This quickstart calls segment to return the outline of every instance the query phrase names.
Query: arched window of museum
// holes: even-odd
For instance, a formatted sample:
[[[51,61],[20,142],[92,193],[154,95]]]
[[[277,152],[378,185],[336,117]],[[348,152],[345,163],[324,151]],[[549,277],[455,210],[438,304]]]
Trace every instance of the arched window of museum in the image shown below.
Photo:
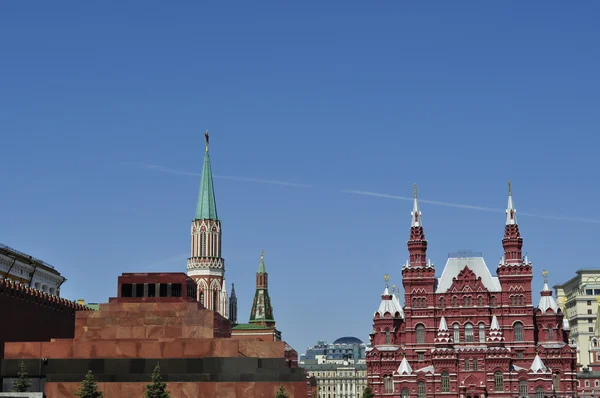
[[[385,375],[384,384],[384,389],[385,393],[393,393],[393,381],[392,376],[388,376],[390,375],[386,376]]]
[[[416,326],[416,343],[419,344],[424,344],[425,342],[425,328],[423,324],[420,324]]]
[[[467,323],[466,325],[465,323],[465,342],[474,342],[474,339],[473,326],[471,323]]]
[[[426,398],[426,389],[425,384],[423,381],[419,381],[417,387],[417,398]]]
[[[479,341],[480,343],[484,343],[485,341],[485,325],[482,321],[478,326],[479,330]]]
[[[513,326],[514,333],[514,337],[515,341],[520,342],[524,341],[523,340],[523,324],[520,322],[515,322]]]
[[[410,398],[410,394],[409,389],[405,388],[403,389],[401,394],[402,398]]]
[[[527,380],[520,380],[519,383],[519,396],[522,397],[526,397],[528,396],[527,391]]]
[[[460,331],[459,326],[458,324],[454,324],[453,327],[453,338],[455,343],[459,343],[460,341]]]
[[[551,326],[547,328],[548,332],[548,339],[549,341],[553,340],[553,330]]]
[[[443,371],[441,375],[441,392],[450,392],[450,379],[449,374],[447,371]]]
[[[456,296],[453,296],[452,298],[453,306],[456,307],[457,305],[457,300],[458,300]]]
[[[536,388],[536,398],[544,398],[544,388],[540,386]]]
[[[496,299],[495,296],[491,296],[490,299],[490,306],[495,307],[496,303]]]
[[[386,340],[386,344],[390,344],[391,342],[390,336],[390,332],[387,328],[385,332]]]
[[[444,297],[440,297],[439,302],[440,309],[441,308],[445,308],[445,301]]]
[[[501,371],[497,371],[494,373],[494,377],[495,391],[502,391],[504,390],[503,379],[503,374]]]
[[[482,296],[478,296],[478,306],[482,306],[483,304],[483,298]]]
[[[553,385],[554,391],[558,392],[560,389],[560,376],[558,372],[557,372],[553,374]]]

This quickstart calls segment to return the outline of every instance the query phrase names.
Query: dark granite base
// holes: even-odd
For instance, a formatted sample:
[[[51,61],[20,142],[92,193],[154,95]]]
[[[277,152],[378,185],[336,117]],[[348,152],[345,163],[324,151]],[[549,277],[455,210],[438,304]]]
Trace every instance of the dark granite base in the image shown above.
[[[47,382],[81,382],[89,369],[92,371],[96,380],[100,382],[150,382],[152,373],[157,363],[160,364],[162,379],[167,382],[296,382],[305,381],[305,375],[302,368],[287,368],[285,359],[233,358],[195,358],[143,359],[134,358],[130,359],[27,359],[23,361],[30,377],[45,377]],[[17,377],[20,369],[21,360],[13,359],[1,361],[0,370],[0,377],[4,378]]]

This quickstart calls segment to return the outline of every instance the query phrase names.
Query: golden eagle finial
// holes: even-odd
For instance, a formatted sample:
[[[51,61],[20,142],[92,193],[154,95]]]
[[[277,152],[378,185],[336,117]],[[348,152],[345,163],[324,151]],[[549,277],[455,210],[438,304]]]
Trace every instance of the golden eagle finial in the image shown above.
[[[545,268],[542,273],[542,274],[544,278],[544,283],[547,283],[547,280],[548,272]]]
[[[384,280],[386,284],[386,288],[388,287],[388,283],[390,279],[388,274],[385,274],[384,276]]]

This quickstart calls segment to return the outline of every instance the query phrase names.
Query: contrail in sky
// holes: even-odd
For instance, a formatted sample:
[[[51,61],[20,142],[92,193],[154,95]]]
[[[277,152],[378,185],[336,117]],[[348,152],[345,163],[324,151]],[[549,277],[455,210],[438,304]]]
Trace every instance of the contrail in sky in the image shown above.
[[[460,204],[456,203],[439,201],[423,199],[419,199],[419,202],[442,206],[491,212],[504,213],[504,209],[493,208],[474,205]],[[561,216],[545,215],[535,214],[524,212],[518,212],[518,214],[526,216],[547,219],[567,221],[572,221],[596,224],[600,224],[600,220],[587,218]],[[357,190],[342,190],[342,192],[347,193],[392,199],[412,201],[413,197],[399,196],[382,193]]]
[[[230,176],[220,175],[213,175],[214,178],[256,183],[305,188],[312,188],[313,185],[286,181],[262,179],[247,177]],[[493,208],[481,206],[456,203],[435,200],[419,199],[420,203],[426,203],[434,205],[472,210],[499,213],[504,213],[506,209]],[[588,218],[547,215],[534,214],[525,212],[519,212],[520,215],[545,219],[580,222],[595,224],[600,224],[600,220]],[[169,174],[185,176],[201,176],[201,173],[190,172],[172,169],[157,165],[135,162],[128,162],[128,164],[133,164],[149,170],[154,170]],[[357,190],[345,189],[340,192],[375,197],[399,200],[412,201],[414,197],[400,196],[376,192]]]
[[[214,178],[256,183],[277,185],[297,187],[307,188],[311,188],[313,185],[291,182],[287,181],[273,180],[262,179],[247,177],[232,176],[218,175],[213,175]],[[201,176],[201,173],[197,173],[177,170],[168,168],[162,166],[150,164],[133,162],[136,165],[148,169],[176,175],[189,176]]]

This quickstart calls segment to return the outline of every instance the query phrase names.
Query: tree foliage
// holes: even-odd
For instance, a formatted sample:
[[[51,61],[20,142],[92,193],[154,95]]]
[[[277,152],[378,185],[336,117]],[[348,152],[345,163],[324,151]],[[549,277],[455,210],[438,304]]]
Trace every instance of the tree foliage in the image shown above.
[[[152,374],[152,383],[146,386],[145,398],[170,398],[170,394],[167,388],[167,383],[162,380],[160,373],[160,366],[158,362]]]
[[[15,381],[12,388],[11,392],[27,392],[32,385],[30,378],[29,380],[28,374],[25,369],[25,364],[23,359],[20,364],[19,378]]]
[[[363,398],[373,398],[376,396],[370,387],[371,386],[367,386],[363,392],[362,397]]]
[[[289,398],[289,395],[285,389],[283,385],[280,385],[279,390],[275,393],[274,398]]]
[[[91,370],[90,369],[81,384],[79,390],[74,395],[81,398],[102,398],[103,394],[98,388],[98,384],[94,378]]]

